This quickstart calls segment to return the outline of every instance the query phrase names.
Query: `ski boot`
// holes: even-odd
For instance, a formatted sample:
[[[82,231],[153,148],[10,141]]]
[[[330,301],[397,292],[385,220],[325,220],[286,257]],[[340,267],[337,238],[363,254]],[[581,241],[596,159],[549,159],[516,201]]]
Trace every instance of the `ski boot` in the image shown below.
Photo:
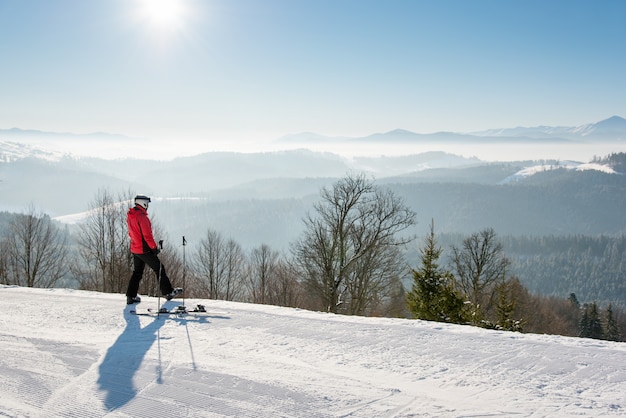
[[[164,296],[169,301],[183,292],[183,289],[181,288],[174,288],[172,292]]]

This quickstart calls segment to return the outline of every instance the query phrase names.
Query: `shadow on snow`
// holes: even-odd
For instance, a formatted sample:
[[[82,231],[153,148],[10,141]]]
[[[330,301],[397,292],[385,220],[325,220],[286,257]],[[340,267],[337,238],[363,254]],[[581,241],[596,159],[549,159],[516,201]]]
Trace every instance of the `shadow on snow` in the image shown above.
[[[136,375],[142,364],[144,357],[156,341],[158,349],[158,362],[154,376],[146,376],[149,380],[158,384],[162,383],[161,351],[160,342],[160,329],[168,319],[174,320],[184,325],[191,355],[193,370],[197,369],[187,323],[190,320],[207,323],[210,316],[202,316],[192,317],[165,315],[150,317],[152,321],[142,329],[139,316],[130,313],[135,305],[128,305],[124,311],[124,318],[127,326],[114,343],[108,350],[99,368],[99,377],[97,382],[100,389],[105,392],[104,405],[108,412],[122,407],[134,398],[139,391],[134,382]],[[163,306],[168,309],[174,309],[173,302],[166,302]],[[218,317],[224,319],[229,317]]]

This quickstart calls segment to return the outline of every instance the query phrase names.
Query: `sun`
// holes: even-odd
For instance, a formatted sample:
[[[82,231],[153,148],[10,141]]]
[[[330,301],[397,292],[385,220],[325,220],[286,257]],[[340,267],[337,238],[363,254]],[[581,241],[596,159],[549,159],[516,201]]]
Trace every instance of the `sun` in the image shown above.
[[[179,29],[184,25],[188,12],[184,0],[137,0],[137,13],[140,20],[147,25],[158,30],[175,30]]]

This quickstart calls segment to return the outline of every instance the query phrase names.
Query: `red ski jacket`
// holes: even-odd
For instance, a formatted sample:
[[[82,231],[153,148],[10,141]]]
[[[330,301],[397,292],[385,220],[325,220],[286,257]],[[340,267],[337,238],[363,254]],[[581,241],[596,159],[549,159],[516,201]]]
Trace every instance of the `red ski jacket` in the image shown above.
[[[147,210],[137,204],[135,207],[129,209],[127,215],[127,221],[130,240],[130,251],[134,254],[144,254],[157,249],[157,245],[153,236],[151,223],[148,217]]]

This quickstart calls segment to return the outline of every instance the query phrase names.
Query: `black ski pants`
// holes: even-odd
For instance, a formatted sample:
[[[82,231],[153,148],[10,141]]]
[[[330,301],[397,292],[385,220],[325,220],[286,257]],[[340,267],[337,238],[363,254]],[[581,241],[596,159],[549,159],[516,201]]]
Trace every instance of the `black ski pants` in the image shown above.
[[[126,297],[133,297],[137,296],[140,283],[144,270],[146,264],[154,271],[157,277],[157,281],[160,278],[159,284],[162,295],[167,295],[173,291],[172,285],[166,273],[163,265],[156,254],[150,253],[143,254],[133,254],[134,269],[127,288]]]

